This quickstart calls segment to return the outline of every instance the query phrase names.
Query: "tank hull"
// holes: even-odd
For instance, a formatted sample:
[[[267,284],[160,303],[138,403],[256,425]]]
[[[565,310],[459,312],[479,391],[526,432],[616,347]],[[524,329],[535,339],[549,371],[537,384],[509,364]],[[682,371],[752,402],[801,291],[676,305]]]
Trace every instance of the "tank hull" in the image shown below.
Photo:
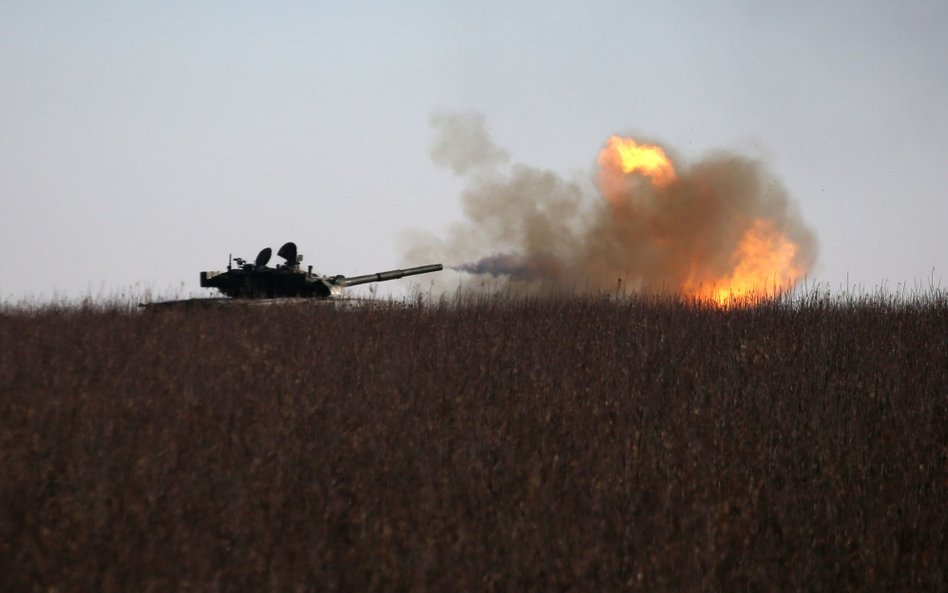
[[[236,269],[223,272],[202,272],[200,278],[200,287],[215,288],[228,297],[247,299],[306,298],[325,299],[340,293],[341,288],[334,285],[325,278],[311,273],[297,270],[266,268],[262,269],[254,268],[252,269]]]
[[[270,307],[327,307],[339,309],[382,307],[386,308],[408,306],[396,301],[388,301],[360,298],[339,297],[323,299],[317,299],[302,297],[279,298],[239,299],[227,297],[214,297],[210,298],[196,298],[146,303],[140,303],[138,307],[148,310],[205,310],[229,308],[241,309],[245,308]]]

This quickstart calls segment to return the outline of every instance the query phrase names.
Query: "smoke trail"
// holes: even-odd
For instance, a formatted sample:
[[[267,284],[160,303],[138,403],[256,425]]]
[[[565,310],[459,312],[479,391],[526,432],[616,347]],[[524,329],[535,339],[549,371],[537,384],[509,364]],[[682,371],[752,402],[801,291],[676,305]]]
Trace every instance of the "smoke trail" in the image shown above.
[[[460,272],[505,278],[528,289],[538,287],[613,289],[620,278],[628,288],[677,292],[725,302],[726,294],[776,293],[795,283],[813,264],[816,253],[816,238],[803,222],[782,186],[761,162],[725,151],[714,153],[689,166],[674,162],[662,148],[619,137],[610,138],[599,154],[595,188],[522,164],[509,165],[507,152],[493,144],[479,114],[433,116],[433,160],[463,178],[467,184],[461,197],[464,218],[444,237],[414,237],[405,255],[445,257]]]

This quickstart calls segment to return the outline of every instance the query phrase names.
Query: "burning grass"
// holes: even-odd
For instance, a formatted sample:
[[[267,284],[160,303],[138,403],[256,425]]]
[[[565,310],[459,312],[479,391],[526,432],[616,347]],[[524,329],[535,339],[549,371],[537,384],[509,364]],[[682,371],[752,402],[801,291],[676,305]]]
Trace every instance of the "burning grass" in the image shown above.
[[[867,299],[838,302],[821,296],[728,310],[668,299],[468,297],[464,302],[344,310],[322,307],[280,307],[136,312],[121,306],[7,308],[0,316],[0,591],[468,591],[945,590],[948,522],[948,300],[942,294],[922,299]]]

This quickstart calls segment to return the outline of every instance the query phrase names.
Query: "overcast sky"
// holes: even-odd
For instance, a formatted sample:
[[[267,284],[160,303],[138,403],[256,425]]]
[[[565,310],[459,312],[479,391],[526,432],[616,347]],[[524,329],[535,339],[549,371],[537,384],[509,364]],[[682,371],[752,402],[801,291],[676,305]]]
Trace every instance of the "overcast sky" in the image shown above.
[[[0,2],[0,248],[4,256],[0,298],[107,295],[127,289],[198,292],[198,271],[224,268],[228,253],[252,258],[260,248],[294,240],[310,264],[323,273],[359,274],[426,262],[401,262],[397,238],[412,228],[442,233],[459,217],[460,182],[430,160],[431,113],[481,112],[493,139],[518,161],[566,176],[590,177],[601,145],[611,133],[638,133],[664,143],[686,160],[722,147],[765,160],[793,197],[821,243],[813,281],[895,287],[900,282],[948,285],[948,34],[947,2],[487,2],[285,2],[4,1]]]

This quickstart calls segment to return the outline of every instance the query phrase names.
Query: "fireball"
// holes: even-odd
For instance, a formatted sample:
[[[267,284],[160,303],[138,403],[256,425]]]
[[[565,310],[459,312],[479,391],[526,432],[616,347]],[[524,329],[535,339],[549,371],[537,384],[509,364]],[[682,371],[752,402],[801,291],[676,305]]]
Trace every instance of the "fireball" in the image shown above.
[[[611,136],[599,154],[600,192],[613,208],[603,214],[609,219],[606,227],[624,238],[620,243],[636,246],[630,254],[648,252],[654,258],[652,268],[662,270],[662,279],[672,278],[677,285],[663,287],[686,296],[720,306],[749,304],[759,299],[774,298],[792,286],[805,272],[805,267],[798,263],[799,246],[791,240],[777,220],[757,215],[746,201],[738,200],[733,187],[698,177],[686,167],[681,173],[682,184],[673,184],[680,177],[671,160],[660,146],[640,143],[631,138]],[[736,243],[729,245],[719,239],[708,240],[719,229],[743,229]],[[702,202],[708,195],[717,206],[713,207]],[[714,244],[715,256],[710,258],[708,247]],[[727,174],[719,179],[731,179]],[[722,272],[722,260],[727,260]]]
[[[618,170],[627,175],[638,174],[645,176],[650,182],[658,186],[666,185],[675,179],[675,172],[672,164],[662,148],[658,146],[637,143],[634,139],[613,136],[608,139],[607,146],[599,153],[599,166],[605,169]]]
[[[757,299],[774,298],[795,284],[805,271],[796,263],[798,247],[776,228],[772,220],[760,218],[754,220],[735,249],[731,257],[732,271],[724,277],[706,279],[698,285],[693,278],[700,275],[701,271],[696,271],[683,288],[684,294],[722,306],[750,304]]]

